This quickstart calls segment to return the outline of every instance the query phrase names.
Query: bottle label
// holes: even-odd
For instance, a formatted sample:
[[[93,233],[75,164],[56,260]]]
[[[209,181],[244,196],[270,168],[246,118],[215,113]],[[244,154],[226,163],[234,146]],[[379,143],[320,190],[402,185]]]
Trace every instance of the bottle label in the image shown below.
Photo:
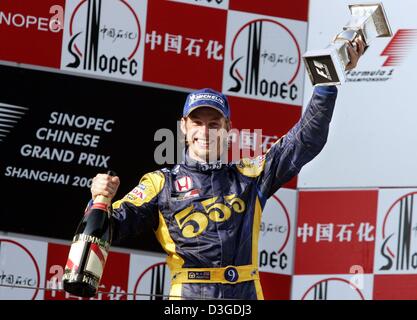
[[[84,234],[78,234],[74,236],[73,241],[73,242],[77,242],[80,241],[98,245],[99,246],[103,248],[104,250],[109,251],[110,245],[110,243],[109,242],[93,236]]]
[[[94,202],[93,206],[92,204],[92,209],[99,209],[105,211],[107,211],[109,206],[107,203],[98,202]]]
[[[87,272],[100,279],[102,275],[107,258],[108,252],[110,245],[108,242],[92,236],[83,234],[80,234],[75,236],[71,247],[67,263],[65,268],[66,272],[75,273],[82,273]]]

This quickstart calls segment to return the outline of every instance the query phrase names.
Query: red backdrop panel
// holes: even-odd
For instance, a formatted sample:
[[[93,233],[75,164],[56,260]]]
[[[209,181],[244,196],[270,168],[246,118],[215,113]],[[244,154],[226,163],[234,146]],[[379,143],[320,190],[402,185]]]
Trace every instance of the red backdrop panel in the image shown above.
[[[65,9],[65,0],[46,0],[33,2],[28,0],[19,1],[13,0],[2,0],[0,3],[0,39],[1,43],[0,56],[0,60],[4,60],[50,67],[56,68],[60,68],[62,37],[62,30],[58,32],[52,32],[49,23],[51,18],[55,16],[55,11],[50,13],[51,7],[58,5]]]
[[[234,0],[230,0],[229,8],[235,10],[261,14],[304,21],[307,21],[308,17],[308,12],[309,0],[299,0],[295,1],[291,0],[282,0],[278,1],[264,0],[250,1]]]
[[[94,299],[107,300],[126,300],[127,298],[129,269],[130,255],[116,252],[110,252],[105,267],[99,291],[106,292],[104,293],[98,293]],[[46,272],[45,282],[45,286],[48,287],[48,282],[50,283],[53,277],[62,276],[60,273],[59,267],[64,267],[66,263],[70,247],[66,245],[54,244],[48,243],[48,252]],[[45,291],[45,300],[50,300],[77,299],[76,296],[69,295],[64,292]]]
[[[222,83],[223,64],[227,15],[227,10],[215,9],[168,1],[153,0],[148,2],[147,31],[145,49],[144,81],[153,82],[196,89],[204,87],[210,87],[220,91]]]
[[[292,277],[287,275],[281,275],[272,273],[264,272],[260,272],[260,276],[261,284],[263,289],[264,299],[267,300],[290,300],[291,282]]]
[[[374,300],[417,300],[417,275],[374,275]]]
[[[378,191],[369,190],[370,191],[305,191],[299,193],[299,205],[297,229],[295,269],[295,274],[349,274],[354,270],[358,270],[357,266],[365,273],[373,273],[373,268]]]
[[[266,149],[270,147],[272,143],[288,132],[296,123],[300,119],[301,113],[301,107],[256,100],[229,96],[228,98],[231,108],[231,113],[232,127],[241,130],[248,129],[253,133],[255,129],[262,129],[262,142]],[[294,178],[284,185],[287,188],[295,189],[297,180]],[[258,138],[257,142],[261,142]]]

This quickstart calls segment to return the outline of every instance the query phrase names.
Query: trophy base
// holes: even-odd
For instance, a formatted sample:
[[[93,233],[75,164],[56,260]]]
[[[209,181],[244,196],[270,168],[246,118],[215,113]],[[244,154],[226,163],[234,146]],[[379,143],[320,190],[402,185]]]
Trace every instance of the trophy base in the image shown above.
[[[311,81],[314,86],[335,85],[343,84],[346,80],[345,75],[345,68],[343,64],[340,60],[338,56],[337,51],[333,49],[325,49],[319,50],[310,51],[303,55],[304,62],[309,76]]]

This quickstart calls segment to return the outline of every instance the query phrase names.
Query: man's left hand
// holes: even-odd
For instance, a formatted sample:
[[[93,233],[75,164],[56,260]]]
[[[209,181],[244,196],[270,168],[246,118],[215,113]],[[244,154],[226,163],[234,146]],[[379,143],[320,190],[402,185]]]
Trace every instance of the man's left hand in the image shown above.
[[[360,58],[363,55],[365,47],[365,43],[360,36],[354,42],[355,46],[354,46],[350,43],[349,43],[347,48],[349,53],[350,61],[348,65],[346,67],[346,71],[354,69],[357,65]]]

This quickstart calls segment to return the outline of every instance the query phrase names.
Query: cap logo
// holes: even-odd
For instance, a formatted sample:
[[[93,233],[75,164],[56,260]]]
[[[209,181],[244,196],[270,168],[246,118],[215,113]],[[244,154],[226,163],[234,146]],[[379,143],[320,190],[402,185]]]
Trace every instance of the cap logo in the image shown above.
[[[194,94],[190,95],[190,99],[189,97],[190,101],[190,104],[194,103],[196,100],[196,96],[197,95]]]
[[[216,95],[204,93],[205,94],[194,94],[190,95],[189,100],[190,101],[189,103],[190,105],[199,100],[212,100],[219,103],[223,106],[225,105],[224,100],[220,97]]]

